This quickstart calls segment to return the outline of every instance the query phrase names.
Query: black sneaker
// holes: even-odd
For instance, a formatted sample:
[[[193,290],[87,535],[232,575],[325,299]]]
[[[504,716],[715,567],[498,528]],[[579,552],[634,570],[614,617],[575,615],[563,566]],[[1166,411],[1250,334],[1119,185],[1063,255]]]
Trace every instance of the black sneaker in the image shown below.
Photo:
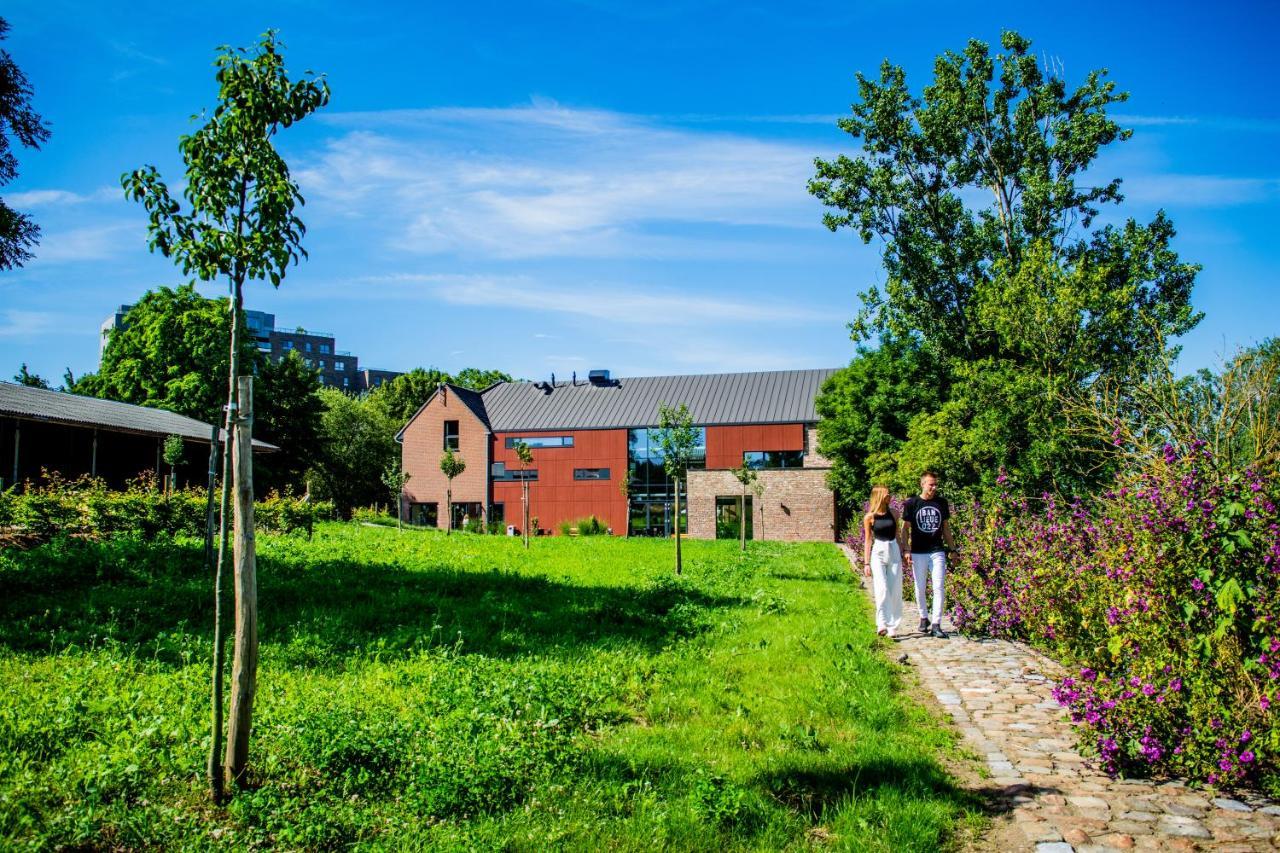
[[[940,625],[934,625],[931,630],[930,633],[932,637],[940,639],[947,639],[948,635],[941,627]]]
[[[929,632],[930,628],[930,621],[926,618],[921,618],[918,627],[918,631],[923,634]]]

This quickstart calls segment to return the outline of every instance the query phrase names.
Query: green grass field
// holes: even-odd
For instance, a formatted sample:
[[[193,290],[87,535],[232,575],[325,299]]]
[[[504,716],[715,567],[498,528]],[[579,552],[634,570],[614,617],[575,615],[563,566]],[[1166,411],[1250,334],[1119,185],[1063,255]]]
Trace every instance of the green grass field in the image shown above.
[[[211,807],[202,780],[208,729],[210,608],[199,543],[56,543],[26,552],[0,551],[0,848],[280,848],[742,850],[824,847],[858,850],[936,850],[982,824],[981,809],[948,778],[941,761],[956,750],[953,735],[911,699],[877,645],[865,600],[833,546],[754,543],[745,558],[731,542],[687,542],[685,578],[672,578],[672,543],[652,540],[538,539],[527,554],[514,539],[328,524],[312,540],[259,537],[261,657],[250,785],[224,811]]]

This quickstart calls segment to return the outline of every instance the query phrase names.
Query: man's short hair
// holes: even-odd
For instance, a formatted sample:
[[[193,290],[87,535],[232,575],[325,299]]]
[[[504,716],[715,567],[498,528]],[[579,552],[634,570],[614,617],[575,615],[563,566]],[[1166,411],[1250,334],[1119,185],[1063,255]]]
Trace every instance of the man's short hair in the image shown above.
[[[928,477],[932,477],[936,480],[939,479],[937,473],[932,470],[926,470],[921,474],[920,479],[922,481]]]

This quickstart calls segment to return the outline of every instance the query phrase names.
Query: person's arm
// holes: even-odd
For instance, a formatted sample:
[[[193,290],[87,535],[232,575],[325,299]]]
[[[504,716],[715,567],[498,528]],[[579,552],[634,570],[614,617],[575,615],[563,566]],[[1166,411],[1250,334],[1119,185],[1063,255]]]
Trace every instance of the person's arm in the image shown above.
[[[943,539],[948,551],[955,551],[949,520],[944,520],[942,523],[942,531]]]
[[[911,553],[910,549],[911,537],[911,527],[908,514],[908,510],[904,505],[903,516],[900,523],[899,538],[899,547],[904,565],[910,566],[911,561]]]
[[[869,513],[864,516],[863,522],[864,544],[864,558],[863,567],[865,576],[870,576],[871,573],[870,564],[873,534],[873,516]]]

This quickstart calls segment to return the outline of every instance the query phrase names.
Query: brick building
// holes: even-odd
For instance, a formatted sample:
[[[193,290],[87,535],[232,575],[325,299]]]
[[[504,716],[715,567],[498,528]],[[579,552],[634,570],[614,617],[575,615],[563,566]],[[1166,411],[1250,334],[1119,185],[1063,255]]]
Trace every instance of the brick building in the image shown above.
[[[743,486],[729,472],[745,463],[758,471],[759,492],[745,498],[748,533],[754,539],[831,541],[836,535],[836,500],[825,478],[830,464],[816,452],[815,397],[834,369],[611,379],[607,371],[592,371],[588,380],[501,383],[479,392],[443,384],[399,433],[404,469],[411,476],[405,488],[403,513],[409,522],[444,527],[447,483],[438,464],[447,447],[466,461],[466,471],[452,482],[453,526],[478,517],[521,526],[522,481],[529,482],[530,514],[541,532],[554,532],[561,523],[595,515],[617,535],[668,535],[674,531],[674,486],[665,473],[654,436],[660,404],[687,405],[698,428],[698,448],[682,500],[680,527],[696,538],[737,538]],[[534,462],[522,471],[515,447],[519,440],[530,445]]]

